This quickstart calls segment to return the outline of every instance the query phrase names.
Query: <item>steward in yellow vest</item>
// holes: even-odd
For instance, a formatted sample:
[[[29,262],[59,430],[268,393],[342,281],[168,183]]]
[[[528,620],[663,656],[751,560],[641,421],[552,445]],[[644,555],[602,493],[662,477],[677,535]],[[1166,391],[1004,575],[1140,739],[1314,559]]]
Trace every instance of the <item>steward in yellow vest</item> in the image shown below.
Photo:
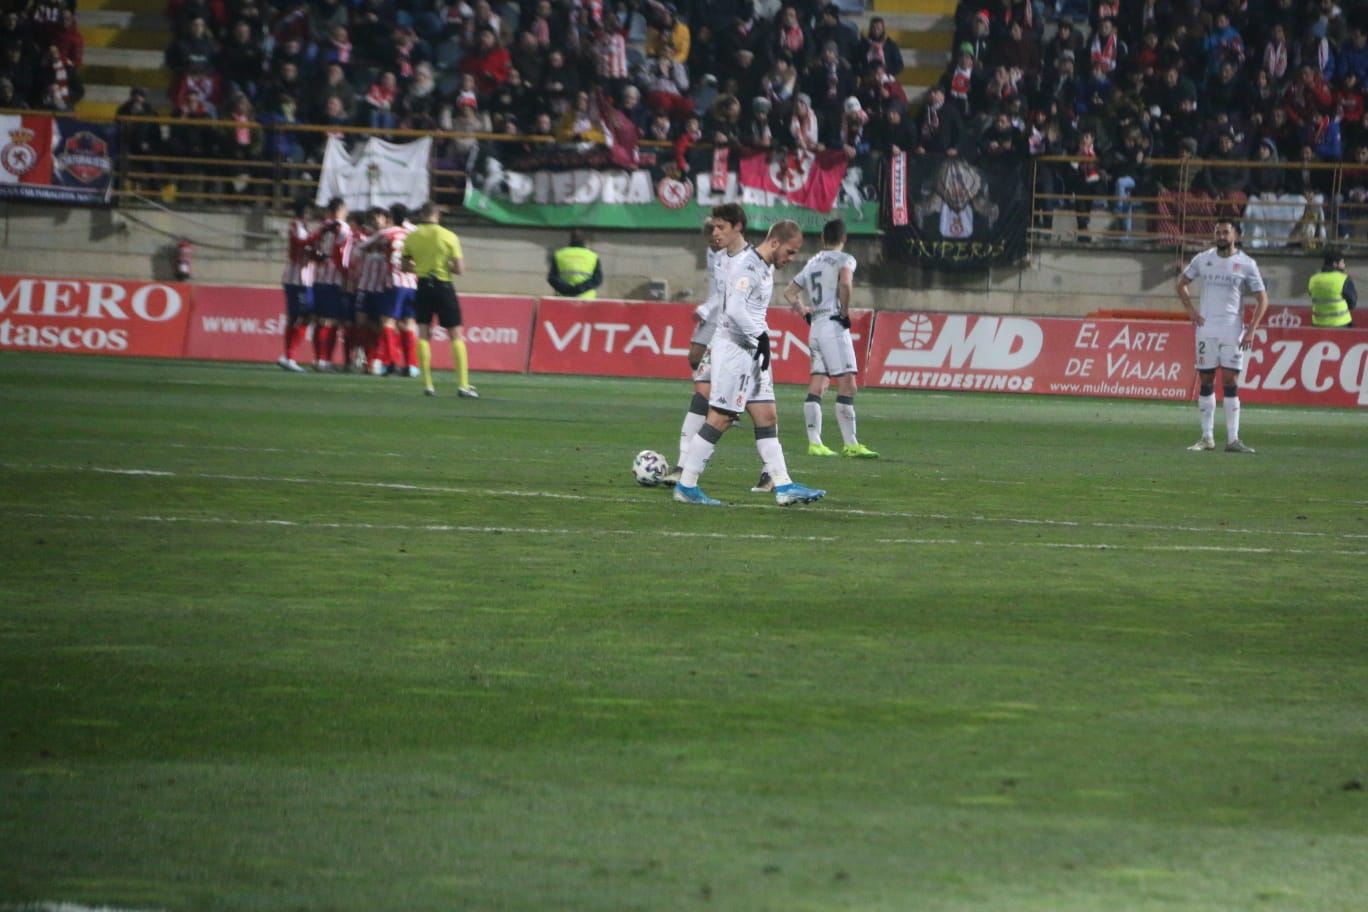
[[[603,282],[603,273],[598,255],[586,247],[583,232],[575,228],[571,233],[568,246],[553,252],[547,281],[559,296],[592,299],[597,297],[596,290]]]
[[[1318,327],[1344,327],[1352,325],[1351,312],[1357,304],[1356,290],[1352,281],[1345,272],[1345,262],[1342,254],[1332,251],[1325,255],[1322,270],[1313,275],[1308,282],[1308,291],[1312,300],[1312,325]]]

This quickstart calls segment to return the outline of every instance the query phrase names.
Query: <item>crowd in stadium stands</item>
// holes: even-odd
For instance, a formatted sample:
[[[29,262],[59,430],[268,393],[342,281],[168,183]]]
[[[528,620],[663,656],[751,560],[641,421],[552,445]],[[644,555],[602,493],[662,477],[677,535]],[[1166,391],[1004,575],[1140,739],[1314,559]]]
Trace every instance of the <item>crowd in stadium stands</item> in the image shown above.
[[[29,109],[60,112],[72,110],[84,95],[84,87],[79,70],[84,59],[84,40],[76,21],[75,4],[66,0],[31,0],[18,8],[3,7],[0,19],[0,108]]]
[[[176,118],[464,131],[505,135],[495,150],[532,149],[524,137],[549,134],[565,149],[591,149],[655,139],[670,144],[655,167],[688,171],[714,167],[695,147],[837,149],[859,162],[897,151],[985,158],[1071,154],[1084,161],[1039,168],[1039,188],[1075,210],[1082,229],[1093,206],[1079,197],[1115,195],[1128,229],[1131,198],[1208,197],[1211,213],[1254,207],[1276,224],[1282,203],[1293,197],[1320,205],[1331,191],[1331,170],[1260,168],[1260,162],[1345,162],[1342,200],[1368,202],[1368,9],[1343,10],[1331,0],[1056,0],[1053,8],[1032,0],[967,0],[959,4],[949,64],[938,83],[911,104],[898,81],[904,57],[877,15],[863,32],[838,7],[809,0],[364,0],[168,0],[165,63],[173,77],[165,100],[134,90],[121,113],[156,113],[164,102]],[[23,11],[6,13],[0,36],[5,52],[0,97],[39,108],[64,110],[80,99],[82,43],[69,0],[31,0]],[[184,130],[173,137],[174,152],[248,157],[267,151],[298,161],[317,157],[322,144],[288,132]],[[471,140],[443,150],[457,160],[492,148]],[[1204,167],[1150,166],[1153,159],[1195,159],[1209,161]],[[134,139],[155,144],[156,130]]]

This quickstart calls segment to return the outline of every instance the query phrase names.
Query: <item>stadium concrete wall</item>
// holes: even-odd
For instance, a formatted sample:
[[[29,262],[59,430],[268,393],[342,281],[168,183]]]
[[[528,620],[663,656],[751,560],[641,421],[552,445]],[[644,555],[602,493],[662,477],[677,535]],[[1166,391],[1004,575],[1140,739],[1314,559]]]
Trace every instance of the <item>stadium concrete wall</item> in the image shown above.
[[[116,278],[132,281],[172,280],[177,242],[184,237],[194,243],[193,280],[212,284],[272,286],[278,283],[283,264],[285,219],[257,211],[172,211],[146,208],[90,209],[6,203],[0,206],[0,271],[22,274]],[[1039,316],[1083,316],[1098,310],[1179,310],[1172,286],[1181,262],[1178,254],[1079,248],[1037,250],[1022,267],[996,269],[986,275],[956,276],[882,262],[877,239],[853,239],[849,247],[861,264],[856,280],[855,307],[885,310]],[[601,231],[590,239],[605,267],[604,297],[648,300],[662,294],[665,300],[698,300],[702,293],[703,248],[700,236],[674,233]],[[565,231],[501,227],[476,220],[452,225],[461,237],[468,270],[457,286],[466,291],[493,294],[543,295],[548,291],[545,281],[547,252],[565,243]],[[1304,303],[1306,281],[1319,265],[1319,254],[1254,250],[1275,304]]]

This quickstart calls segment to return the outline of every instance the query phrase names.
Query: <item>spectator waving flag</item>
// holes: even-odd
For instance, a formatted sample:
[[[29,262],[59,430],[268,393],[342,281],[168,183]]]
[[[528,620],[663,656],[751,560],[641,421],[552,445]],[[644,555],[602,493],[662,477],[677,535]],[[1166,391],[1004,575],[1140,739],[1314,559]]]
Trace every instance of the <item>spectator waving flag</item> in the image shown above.
[[[741,157],[739,167],[739,177],[741,185],[780,195],[803,207],[824,213],[831,211],[847,169],[847,160],[843,150],[830,150],[814,153],[802,151],[757,152]]]
[[[317,204],[321,206],[333,197],[342,197],[351,210],[362,210],[376,206],[389,207],[398,202],[415,210],[427,200],[429,193],[428,162],[432,141],[429,136],[407,143],[392,143],[371,137],[354,152],[349,151],[341,139],[330,135],[326,148],[317,196]]]

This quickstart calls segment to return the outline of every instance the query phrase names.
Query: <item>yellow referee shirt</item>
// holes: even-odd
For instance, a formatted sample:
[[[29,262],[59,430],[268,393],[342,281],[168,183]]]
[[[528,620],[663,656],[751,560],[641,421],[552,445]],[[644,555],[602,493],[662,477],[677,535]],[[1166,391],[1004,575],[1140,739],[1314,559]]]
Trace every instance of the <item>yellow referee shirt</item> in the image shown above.
[[[452,278],[449,267],[451,259],[462,257],[462,249],[457,235],[445,227],[435,223],[424,223],[414,229],[407,235],[402,252],[413,260],[415,273],[420,278],[434,278],[448,283]]]

